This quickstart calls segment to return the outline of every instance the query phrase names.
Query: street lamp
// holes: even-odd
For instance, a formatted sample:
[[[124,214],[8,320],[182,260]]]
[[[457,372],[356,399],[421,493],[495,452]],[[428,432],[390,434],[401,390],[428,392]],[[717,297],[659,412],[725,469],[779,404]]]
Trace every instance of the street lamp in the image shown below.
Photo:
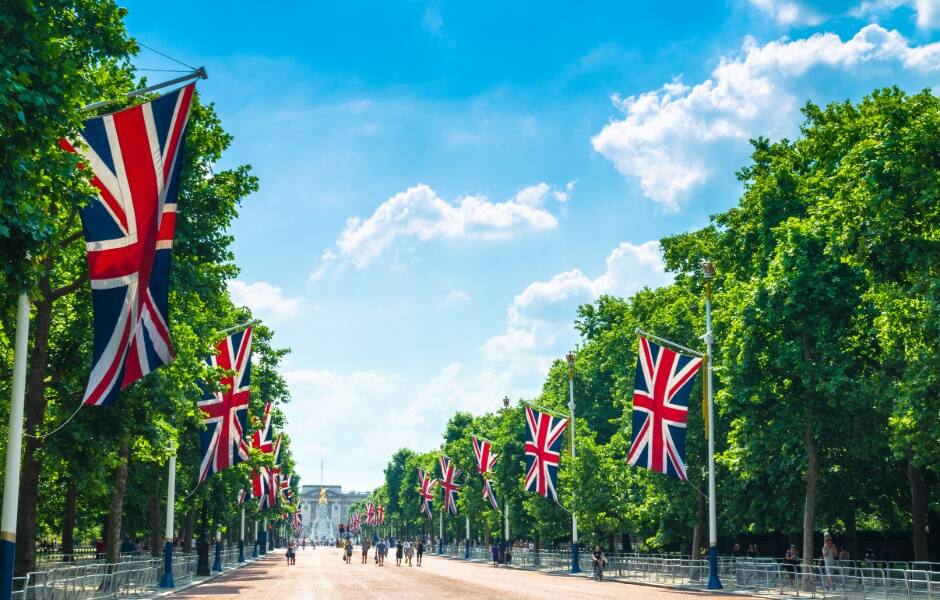
[[[706,370],[707,401],[708,407],[707,423],[708,439],[708,467],[709,471],[708,490],[709,518],[709,572],[708,589],[721,589],[722,587],[718,574],[717,547],[717,520],[714,454],[714,411],[712,375],[713,371],[713,336],[711,320],[711,300],[712,282],[715,276],[715,267],[711,261],[703,261],[702,267],[705,284],[706,332],[705,336],[707,361]]]
[[[507,394],[503,399],[502,401],[503,405],[504,408],[508,409],[510,404],[510,400]]]
[[[569,391],[569,407],[570,419],[569,423],[570,431],[570,455],[573,462],[575,457],[575,415],[574,392],[574,371],[575,357],[573,353],[569,352],[566,356],[568,367]],[[571,573],[580,573],[578,539],[577,519],[575,510],[574,493],[572,495],[571,518],[572,516]]]

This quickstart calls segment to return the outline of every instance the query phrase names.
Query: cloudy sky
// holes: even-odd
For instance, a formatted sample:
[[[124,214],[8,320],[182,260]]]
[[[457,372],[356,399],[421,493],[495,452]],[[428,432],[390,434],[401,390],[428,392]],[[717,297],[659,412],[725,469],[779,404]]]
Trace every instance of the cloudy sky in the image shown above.
[[[233,231],[240,272],[231,294],[277,329],[276,343],[294,350],[282,368],[294,398],[286,410],[303,481],[318,483],[320,458],[325,459],[327,481],[363,491],[379,484],[389,455],[403,445],[424,451],[440,445],[442,426],[453,410],[495,410],[503,396],[525,397],[537,394],[548,365],[579,341],[572,327],[576,306],[605,293],[623,294],[665,282],[656,239],[706,224],[708,216],[734,204],[740,191],[732,173],[747,161],[749,137],[796,135],[802,103],[858,99],[876,87],[895,84],[913,92],[940,84],[940,0],[774,0],[462,2],[404,0],[384,2],[207,3],[130,1],[128,27],[137,40],[189,63],[206,66],[211,79],[198,85],[236,139],[222,166],[250,163],[261,179],[261,190],[247,200]],[[146,49],[136,62],[147,69],[176,66]]]

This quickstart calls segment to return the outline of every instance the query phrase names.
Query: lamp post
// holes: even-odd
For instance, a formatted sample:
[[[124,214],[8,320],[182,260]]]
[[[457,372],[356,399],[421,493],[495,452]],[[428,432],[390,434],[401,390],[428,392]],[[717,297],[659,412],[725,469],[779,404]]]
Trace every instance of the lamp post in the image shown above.
[[[570,419],[569,423],[570,431],[570,453],[572,461],[575,459],[575,419],[574,386],[574,369],[575,357],[573,353],[569,352],[566,356],[568,367],[569,391],[569,407]],[[577,520],[575,508],[575,496],[572,492],[572,504],[571,515],[572,519],[571,570],[573,574],[580,573]]]
[[[708,359],[706,377],[708,413],[707,419],[708,441],[708,467],[709,471],[708,490],[709,520],[709,572],[708,589],[721,589],[722,587],[718,574],[717,545],[717,516],[714,453],[714,415],[713,388],[713,336],[711,320],[711,298],[712,284],[715,274],[715,269],[713,263],[707,261],[702,264],[706,286],[706,332],[705,336],[706,352]]]
[[[510,534],[509,509],[509,503],[507,491],[503,489],[504,500],[503,515],[504,521],[503,544],[504,546],[503,551],[503,555],[505,555],[505,546],[509,544]],[[504,411],[509,409],[510,403],[510,399],[507,394],[502,400],[503,407]]]

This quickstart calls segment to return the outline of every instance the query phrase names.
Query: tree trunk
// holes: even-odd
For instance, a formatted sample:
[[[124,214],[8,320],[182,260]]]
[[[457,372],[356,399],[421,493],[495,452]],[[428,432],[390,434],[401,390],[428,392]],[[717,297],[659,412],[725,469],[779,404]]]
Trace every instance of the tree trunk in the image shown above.
[[[73,479],[68,477],[66,484],[61,534],[61,551],[65,561],[71,561],[74,553],[74,533],[76,513],[76,487]]]
[[[158,557],[162,555],[163,537],[161,515],[162,504],[160,491],[162,482],[159,476],[153,479],[151,492],[148,501],[148,509],[150,536],[150,544],[151,556]]]
[[[41,452],[42,440],[34,437],[43,423],[47,402],[45,394],[45,385],[48,342],[52,318],[52,303],[43,297],[35,302],[36,311],[33,329],[33,345],[28,357],[27,388],[24,408],[26,441],[22,464],[17,513],[17,522],[15,564],[16,576],[22,576],[35,569],[36,533],[39,482],[41,471]],[[49,276],[44,276],[40,282],[40,289],[49,290]]]
[[[702,541],[704,528],[705,514],[705,504],[703,495],[696,492],[696,521],[693,530],[691,554],[693,559],[699,558],[702,546]]]
[[[128,470],[128,461],[130,446],[128,438],[120,440],[118,451],[118,465],[115,469],[112,494],[108,518],[107,563],[119,563],[121,540],[121,527],[123,508],[123,501],[126,489]]]
[[[192,552],[192,543],[194,531],[196,511],[195,505],[195,501],[193,499],[184,521],[183,532],[182,550],[187,553]]]
[[[907,468],[911,494],[914,557],[915,561],[928,561],[928,546],[926,526],[927,522],[927,500],[922,467],[915,465],[913,458],[913,450],[908,446],[907,451]]]
[[[805,440],[807,453],[806,492],[804,508],[803,533],[803,564],[809,568],[812,564],[814,553],[815,513],[817,489],[818,463],[817,449],[811,422],[807,420],[805,432]]]
[[[846,537],[846,542],[851,560],[859,560],[858,547],[858,537],[856,511],[856,503],[854,499],[850,499],[849,504],[848,511],[845,517]]]

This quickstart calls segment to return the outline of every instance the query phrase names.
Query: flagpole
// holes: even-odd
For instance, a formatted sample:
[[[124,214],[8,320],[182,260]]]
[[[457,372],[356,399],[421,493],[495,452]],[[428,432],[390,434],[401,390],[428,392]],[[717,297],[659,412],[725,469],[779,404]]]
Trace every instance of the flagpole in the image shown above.
[[[13,576],[16,545],[17,513],[18,507],[24,406],[25,396],[26,364],[30,306],[29,295],[24,289],[19,296],[18,301],[14,353],[14,367],[12,376],[11,397],[5,465],[2,513],[0,522],[0,600],[11,600],[13,593]]]
[[[218,336],[222,336],[223,337],[231,333],[243,330],[247,328],[255,325],[261,323],[261,319],[256,319],[237,325],[236,325],[220,331],[216,332]]]
[[[217,529],[216,533],[215,552],[215,556],[214,563],[212,569],[213,571],[222,572],[221,549],[221,530]]]
[[[245,508],[243,503],[241,508],[240,527],[239,552],[238,558],[238,562],[245,562],[244,548],[245,534]]]
[[[708,357],[706,379],[708,395],[708,414],[707,418],[708,432],[708,465],[709,471],[708,492],[709,514],[709,574],[708,589],[722,589],[718,573],[717,546],[717,517],[715,471],[714,450],[714,412],[713,389],[713,336],[711,318],[711,291],[712,281],[715,275],[714,265],[710,262],[705,262],[703,266],[706,289],[705,307],[706,311],[706,329],[705,340],[707,349],[706,353]]]
[[[258,547],[259,543],[258,538],[258,522],[257,518],[253,519],[254,527],[252,558],[258,558]]]
[[[207,73],[204,67],[199,67],[194,71],[167,81],[149,86],[130,92],[124,96],[126,101],[142,95],[180,83],[195,79],[208,79]],[[86,105],[83,109],[84,112],[92,111],[118,102],[118,100],[104,100]]]
[[[466,529],[465,559],[469,561],[470,555],[470,521],[469,516],[466,516]]]
[[[176,446],[174,442],[172,449],[172,454],[169,459],[168,466],[167,500],[166,513],[164,560],[164,572],[160,583],[160,587],[169,588],[175,587],[172,573],[173,569],[173,544],[174,522],[175,494]]]
[[[570,453],[573,464],[575,456],[575,413],[574,390],[574,367],[575,357],[573,353],[569,352],[566,356],[568,367],[569,389],[569,407],[570,419],[569,423],[570,431]],[[581,572],[579,561],[578,534],[577,519],[575,507],[575,495],[572,488],[572,502],[571,506],[572,528],[571,561],[571,573],[576,574]]]
[[[264,556],[267,552],[267,536],[268,520],[266,516],[263,521],[262,529],[258,537],[258,551],[259,555]]]

